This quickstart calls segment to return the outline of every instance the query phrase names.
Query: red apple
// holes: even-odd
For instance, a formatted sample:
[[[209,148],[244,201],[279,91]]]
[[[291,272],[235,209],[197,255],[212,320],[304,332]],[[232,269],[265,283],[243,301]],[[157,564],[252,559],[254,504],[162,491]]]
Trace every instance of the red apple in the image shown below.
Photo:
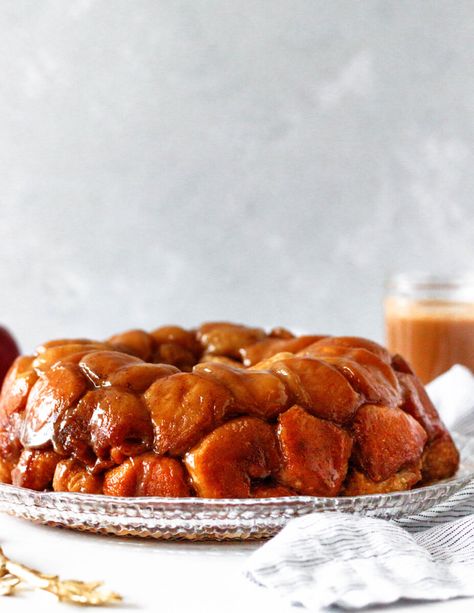
[[[8,370],[15,359],[19,354],[19,349],[14,339],[8,331],[4,327],[0,326],[0,387]]]

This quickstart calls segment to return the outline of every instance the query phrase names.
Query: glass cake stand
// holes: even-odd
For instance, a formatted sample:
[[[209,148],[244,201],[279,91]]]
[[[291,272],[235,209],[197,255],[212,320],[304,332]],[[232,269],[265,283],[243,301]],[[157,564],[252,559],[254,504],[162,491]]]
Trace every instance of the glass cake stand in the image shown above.
[[[162,498],[157,497],[123,498],[106,496],[55,492],[39,492],[0,483],[0,511],[38,523],[97,533],[165,539],[212,540],[234,539],[239,540],[267,538],[279,532],[291,518],[314,512],[345,512],[389,519],[421,512],[448,498],[474,478],[474,439],[457,436],[456,440],[461,453],[461,466],[455,477],[432,485],[407,491],[364,496],[331,498],[304,496],[278,498],[244,499]]]

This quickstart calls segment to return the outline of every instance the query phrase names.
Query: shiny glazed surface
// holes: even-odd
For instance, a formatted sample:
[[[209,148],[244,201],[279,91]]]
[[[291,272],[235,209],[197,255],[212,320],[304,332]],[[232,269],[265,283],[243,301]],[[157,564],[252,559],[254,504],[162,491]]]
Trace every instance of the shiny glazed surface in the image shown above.
[[[148,333],[136,329],[100,342],[78,339],[52,341],[39,347],[35,356],[18,357],[6,378],[0,398],[0,481],[32,489],[126,496],[238,498],[307,495],[328,497],[400,491],[452,476],[460,463],[458,451],[421,385],[405,361],[374,342],[362,338],[311,336],[295,337],[283,328],[270,331],[217,321],[190,331],[170,325]]]

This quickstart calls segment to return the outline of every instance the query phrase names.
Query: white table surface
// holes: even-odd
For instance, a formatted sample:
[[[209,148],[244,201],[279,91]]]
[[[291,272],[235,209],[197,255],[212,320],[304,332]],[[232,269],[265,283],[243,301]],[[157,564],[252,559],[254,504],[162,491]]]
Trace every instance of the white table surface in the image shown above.
[[[199,543],[171,542],[90,535],[68,530],[35,525],[26,521],[0,514],[0,543],[9,557],[49,573],[59,573],[65,578],[88,580],[104,580],[108,586],[124,595],[124,604],[109,609],[77,608],[78,611],[116,610],[121,612],[155,611],[159,613],[191,612],[220,613],[244,613],[256,611],[270,611],[274,613],[294,613],[303,609],[290,607],[271,592],[249,582],[243,574],[246,559],[259,543]],[[58,603],[49,594],[26,593],[20,597],[0,597],[0,611],[8,613],[52,613],[74,611],[73,607]],[[434,611],[454,613],[472,611],[474,607],[474,599],[459,599],[441,603],[407,603],[380,608],[373,608],[369,611],[394,611],[398,613]]]

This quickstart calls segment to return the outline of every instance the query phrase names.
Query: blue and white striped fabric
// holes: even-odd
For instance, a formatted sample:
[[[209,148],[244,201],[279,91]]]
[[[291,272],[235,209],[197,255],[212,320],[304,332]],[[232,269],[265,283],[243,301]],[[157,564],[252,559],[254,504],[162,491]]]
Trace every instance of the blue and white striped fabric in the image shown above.
[[[258,584],[275,590],[292,603],[314,611],[333,605],[349,609],[394,602],[400,599],[431,600],[443,600],[463,596],[474,596],[474,480],[449,499],[419,514],[391,521],[339,513],[317,513],[292,520],[279,534],[256,551],[248,560],[247,576]],[[474,436],[474,376],[465,368],[456,366],[429,386],[428,390],[442,417],[452,430],[457,430],[466,435]]]

